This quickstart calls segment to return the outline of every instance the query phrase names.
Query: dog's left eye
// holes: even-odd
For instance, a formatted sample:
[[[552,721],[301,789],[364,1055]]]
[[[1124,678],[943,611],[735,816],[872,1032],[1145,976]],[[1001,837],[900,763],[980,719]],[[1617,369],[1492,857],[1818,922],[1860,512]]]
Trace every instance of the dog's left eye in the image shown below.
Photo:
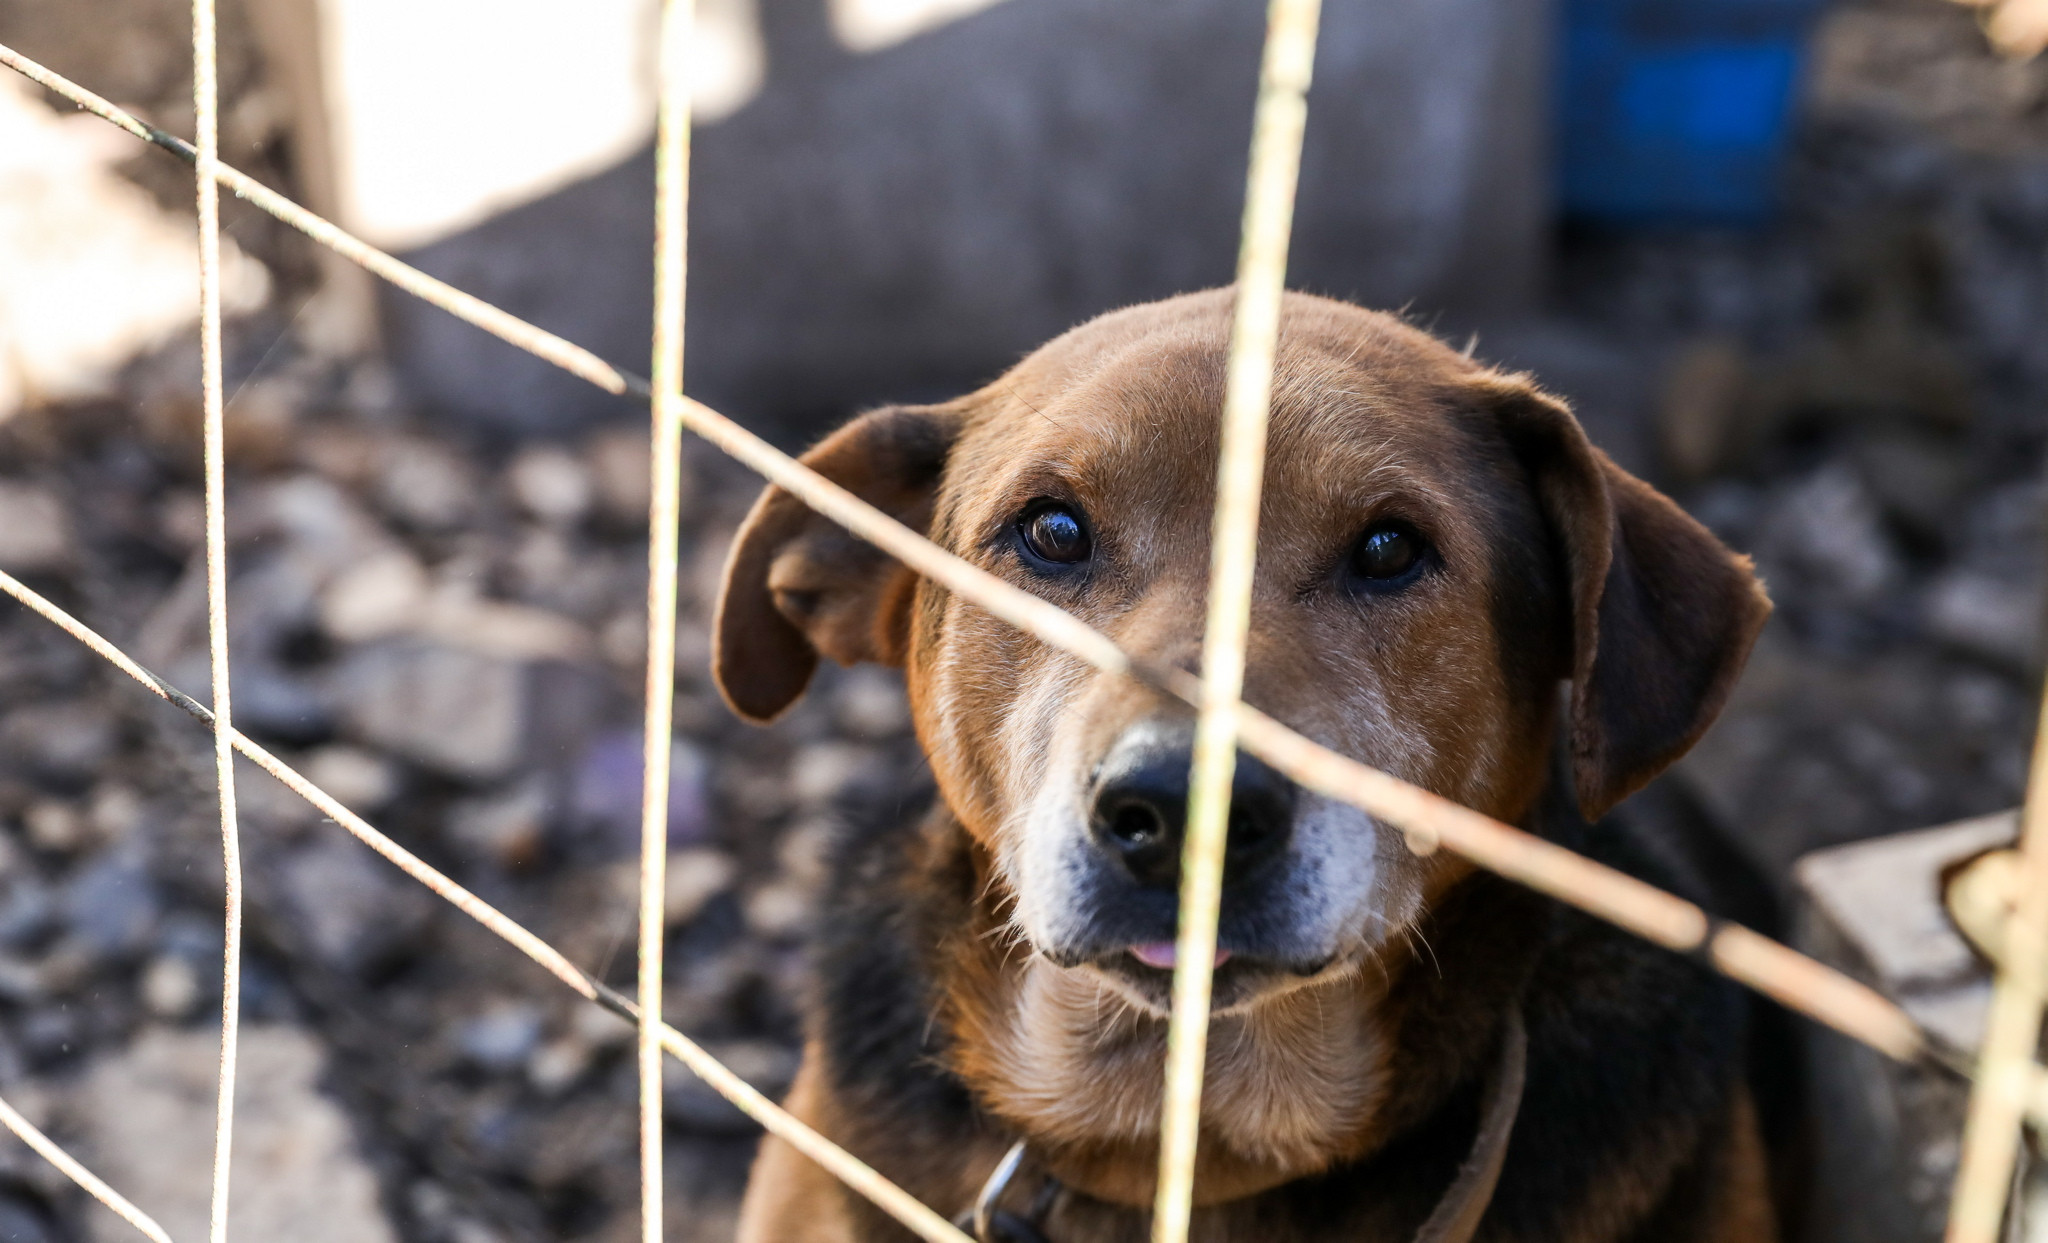
[[[1379,590],[1404,586],[1418,574],[1430,549],[1421,535],[1405,523],[1388,522],[1375,525],[1364,533],[1354,547],[1347,567],[1351,580],[1368,589]]]
[[[1077,511],[1063,504],[1042,503],[1027,510],[1016,523],[1019,541],[1027,556],[1050,567],[1071,567],[1087,561],[1092,552],[1092,540],[1086,525]]]

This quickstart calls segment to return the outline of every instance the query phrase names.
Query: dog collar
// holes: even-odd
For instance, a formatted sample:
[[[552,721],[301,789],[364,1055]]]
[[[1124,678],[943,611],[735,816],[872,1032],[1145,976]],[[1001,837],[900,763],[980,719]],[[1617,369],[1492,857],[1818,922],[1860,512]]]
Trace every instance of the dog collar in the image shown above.
[[[1481,1089],[1480,1121],[1472,1146],[1444,1193],[1416,1235],[1413,1243],[1470,1243],[1496,1189],[1526,1085],[1527,1034],[1518,1010],[1510,1010],[1504,1023],[1498,1053]],[[958,1222],[980,1243],[1049,1243],[1042,1223],[1065,1188],[1055,1178],[1046,1176],[1025,1214],[1010,1213],[997,1207],[1025,1162],[1027,1141],[1020,1139],[1011,1146],[979,1191],[973,1206]]]

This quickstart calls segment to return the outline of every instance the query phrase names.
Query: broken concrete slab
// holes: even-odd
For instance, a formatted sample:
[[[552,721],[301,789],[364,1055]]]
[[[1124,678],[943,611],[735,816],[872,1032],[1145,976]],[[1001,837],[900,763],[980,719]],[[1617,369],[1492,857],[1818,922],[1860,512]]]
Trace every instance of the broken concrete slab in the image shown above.
[[[1821,850],[1802,858],[1793,871],[1799,897],[1795,942],[1802,951],[1879,989],[1936,1037],[1967,1057],[1980,1043],[1991,990],[1989,973],[1944,911],[1941,888],[1944,871],[1988,849],[2011,844],[2017,833],[2017,811]],[[1808,1080],[1819,1139],[1811,1219],[1813,1243],[1932,1243],[1941,1238],[1967,1101],[1967,1084],[1945,1073],[1896,1063],[1832,1030],[1807,1026]]]

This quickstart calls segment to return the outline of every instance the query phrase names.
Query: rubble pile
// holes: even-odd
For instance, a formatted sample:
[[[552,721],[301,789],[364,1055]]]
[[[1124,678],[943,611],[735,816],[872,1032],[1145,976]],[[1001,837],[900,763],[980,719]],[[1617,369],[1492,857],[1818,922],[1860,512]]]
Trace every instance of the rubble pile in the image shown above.
[[[1797,856],[1819,847],[2004,809],[2020,801],[2042,670],[2048,394],[2048,65],[1995,59],[1966,8],[1917,0],[1871,0],[1834,7],[1819,33],[1802,137],[1788,173],[1784,220],[1764,231],[1679,231],[1569,238],[1559,274],[1567,314],[1648,371],[1644,471],[1736,547],[1754,555],[1778,608],[1722,721],[1680,766],[1676,783],[1782,887]]]
[[[439,435],[395,408],[374,364],[348,369],[277,359],[235,396],[229,525],[236,722],[349,806],[614,984],[631,989],[639,824],[647,449],[637,428],[601,428],[581,442],[498,447]],[[630,1028],[583,1002],[252,766],[238,776],[250,906],[245,1005],[291,1073],[245,1072],[245,1092],[326,1090],[350,1119],[312,1111],[274,1146],[327,1145],[345,1130],[380,1192],[369,1204],[382,1237],[455,1242],[632,1235],[637,1178]],[[208,733],[24,610],[0,611],[0,1091],[27,1086],[58,1132],[115,1172],[135,1170],[139,1203],[182,1183],[204,1208],[207,1109],[116,1105],[180,1069],[217,1022],[222,884]],[[794,1071],[803,937],[835,823],[914,805],[925,785],[898,679],[882,670],[825,673],[814,696],[770,730],[740,725],[707,682],[707,621],[725,546],[756,484],[713,454],[693,452],[685,531],[668,912],[674,936],[667,1015],[766,1091],[781,1091]],[[197,698],[207,698],[201,507],[190,440],[148,428],[183,429],[176,349],[133,370],[118,400],[26,415],[0,428],[0,567],[26,578]],[[676,1237],[723,1237],[752,1146],[752,1124],[680,1070],[669,1085]],[[0,1209],[41,1224],[21,1240],[67,1238],[108,1224],[28,1153],[0,1145]],[[243,1140],[269,1196],[338,1196],[332,1165],[294,1158],[266,1167],[256,1134]],[[196,1121],[189,1139],[158,1143],[177,1108]]]

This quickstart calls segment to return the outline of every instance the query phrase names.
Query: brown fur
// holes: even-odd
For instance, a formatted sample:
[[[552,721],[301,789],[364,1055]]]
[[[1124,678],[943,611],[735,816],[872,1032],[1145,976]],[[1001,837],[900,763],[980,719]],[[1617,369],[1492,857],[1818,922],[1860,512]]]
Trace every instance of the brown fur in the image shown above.
[[[1391,318],[1296,294],[1288,300],[1276,376],[1245,697],[1309,737],[1502,820],[1535,827],[1547,789],[1559,680],[1570,680],[1569,761],[1579,809],[1593,820],[1689,748],[1720,708],[1768,607],[1745,562],[1587,443],[1568,411],[1521,378],[1487,370]],[[892,886],[917,914],[942,1064],[1001,1133],[932,1144],[875,1132],[851,1101],[864,1070],[814,1041],[791,1108],[842,1142],[880,1144],[891,1174],[944,1207],[961,1206],[1014,1133],[1080,1199],[1065,1209],[1055,1243],[1131,1237],[1130,1213],[1152,1197],[1164,1038],[1159,996],[1128,974],[1048,953],[1073,912],[1044,896],[1048,842],[1035,827],[1128,728],[1178,711],[1132,681],[1100,675],[935,587],[771,487],[737,539],[720,608],[715,670],[735,709],[766,720],[799,696],[819,657],[901,664],[942,803]],[[811,466],[963,556],[1068,608],[1130,650],[1191,666],[1199,647],[1230,295],[1222,290],[1113,314],[1051,342],[991,387],[949,404],[865,415],[805,456]],[[1197,1182],[1203,1238],[1282,1238],[1257,1196],[1387,1152],[1452,1116],[1539,962],[1540,906],[1446,854],[1414,858],[1385,830],[1355,817],[1327,831],[1343,866],[1370,868],[1370,903],[1328,960],[1305,974],[1247,968],[1218,974]],[[1698,1181],[1698,1239],[1769,1238],[1754,1112],[1741,1097],[1707,1138],[1696,1121],[1648,1119],[1631,1155],[1570,1207],[1565,1239],[1620,1240]],[[749,1191],[744,1239],[840,1240],[891,1237],[870,1211],[824,1196],[817,1172],[771,1140]],[[1423,586],[1362,604],[1326,588],[1333,564],[1366,523],[1392,515],[1424,528],[1442,563]],[[1035,497],[1069,500],[1092,516],[1102,568],[1084,580],[1032,577],[1006,551],[1008,524]],[[1428,1202],[1394,1193],[1342,1237],[1396,1237]]]

